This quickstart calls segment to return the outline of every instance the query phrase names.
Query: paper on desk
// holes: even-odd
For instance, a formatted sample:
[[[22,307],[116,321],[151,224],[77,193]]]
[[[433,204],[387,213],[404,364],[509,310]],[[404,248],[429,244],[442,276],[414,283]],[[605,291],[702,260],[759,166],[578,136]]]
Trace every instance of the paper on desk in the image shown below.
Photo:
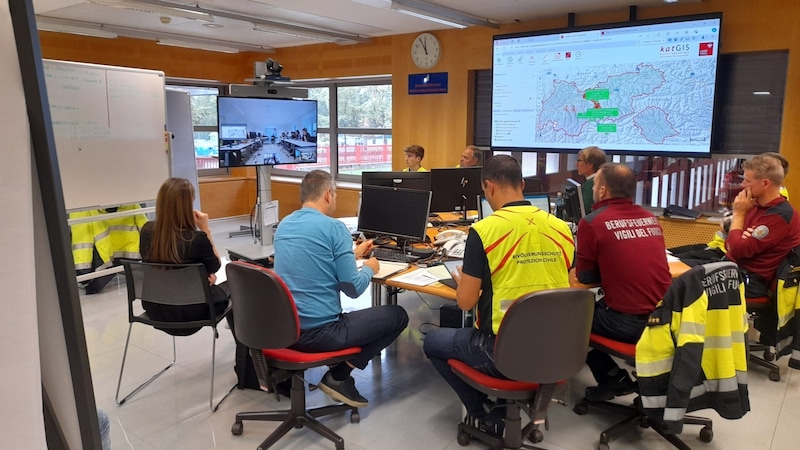
[[[396,277],[391,281],[417,286],[426,286],[439,281],[439,278],[429,273],[428,270],[421,269],[419,270],[414,270]]]
[[[668,252],[666,255],[667,261],[669,263],[676,262],[680,262],[680,259]]]
[[[437,265],[439,266],[430,267],[426,269],[430,274],[438,279],[446,279],[452,277],[445,265]]]
[[[221,266],[219,270],[215,273],[216,277],[216,284],[219,285],[227,280],[226,265],[230,262],[229,256],[225,255],[220,258]]]
[[[395,262],[383,261],[378,262],[380,265],[378,273],[374,274],[372,278],[375,279],[384,279],[394,274],[407,269],[409,267],[408,263]],[[355,261],[359,270],[363,265],[366,260],[360,259]]]

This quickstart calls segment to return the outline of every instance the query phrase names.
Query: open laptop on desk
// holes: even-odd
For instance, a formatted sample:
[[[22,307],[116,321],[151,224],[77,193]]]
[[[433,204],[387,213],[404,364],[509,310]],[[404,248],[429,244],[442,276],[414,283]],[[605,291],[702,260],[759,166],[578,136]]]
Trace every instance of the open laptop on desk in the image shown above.
[[[524,199],[530,202],[534,206],[547,212],[551,212],[550,205],[550,196],[546,193],[529,193],[524,195]],[[481,195],[478,196],[479,212],[479,218],[482,219],[492,214],[493,210],[485,196]]]

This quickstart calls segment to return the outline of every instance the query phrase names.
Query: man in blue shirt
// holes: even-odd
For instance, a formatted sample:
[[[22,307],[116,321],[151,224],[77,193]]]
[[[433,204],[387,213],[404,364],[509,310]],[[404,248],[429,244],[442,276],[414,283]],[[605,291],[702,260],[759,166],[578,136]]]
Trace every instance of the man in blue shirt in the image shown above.
[[[404,309],[395,305],[385,305],[343,314],[339,291],[354,299],[366,290],[380,265],[374,257],[365,261],[363,266],[359,271],[355,259],[364,257],[372,247],[372,241],[366,241],[353,249],[352,239],[344,223],[331,217],[336,208],[336,186],[330,174],[320,170],[314,170],[305,175],[300,186],[301,209],[294,212],[280,222],[274,238],[275,256],[274,270],[285,282],[294,298],[300,321],[301,333],[299,339],[291,348],[306,352],[319,352],[332,351],[359,345],[362,351],[349,360],[332,367],[323,377],[319,385],[320,389],[336,400],[355,407],[364,407],[369,402],[356,389],[351,373],[353,368],[364,369],[372,358],[391,343],[407,327],[408,317]]]

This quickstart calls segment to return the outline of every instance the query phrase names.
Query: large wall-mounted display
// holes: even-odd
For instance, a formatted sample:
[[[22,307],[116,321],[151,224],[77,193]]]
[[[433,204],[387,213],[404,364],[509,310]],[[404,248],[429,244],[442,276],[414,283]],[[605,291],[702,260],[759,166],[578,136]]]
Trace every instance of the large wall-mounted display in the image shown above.
[[[317,102],[312,100],[237,97],[218,97],[219,157],[219,167],[226,167],[311,163],[317,162]]]
[[[493,45],[492,116],[491,143],[492,150],[539,151],[572,151],[591,145],[598,145],[608,152],[635,154],[668,154],[672,156],[706,156],[710,154],[722,14],[701,15],[494,36]]]

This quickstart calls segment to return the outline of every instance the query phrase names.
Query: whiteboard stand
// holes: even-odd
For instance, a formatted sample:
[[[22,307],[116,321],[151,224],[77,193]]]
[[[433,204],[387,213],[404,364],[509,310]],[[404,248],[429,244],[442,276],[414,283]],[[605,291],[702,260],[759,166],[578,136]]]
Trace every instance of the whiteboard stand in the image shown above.
[[[273,227],[278,221],[279,216],[278,211],[278,200],[272,200],[271,190],[271,166],[257,166],[257,180],[258,190],[255,234],[261,243],[248,244],[226,248],[233,258],[250,260],[255,262],[269,258],[274,254],[273,239]]]

